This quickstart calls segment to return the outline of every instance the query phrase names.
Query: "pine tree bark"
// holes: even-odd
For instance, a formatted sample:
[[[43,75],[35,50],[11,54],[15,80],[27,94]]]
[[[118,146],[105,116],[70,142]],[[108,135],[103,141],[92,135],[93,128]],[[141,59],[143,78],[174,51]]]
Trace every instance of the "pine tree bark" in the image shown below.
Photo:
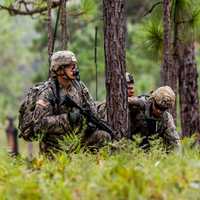
[[[174,52],[173,56],[174,60],[174,66],[178,75],[178,83],[179,87],[178,90],[179,94],[180,112],[180,116],[182,132],[182,136],[190,136],[196,132],[199,136],[200,129],[199,108],[198,87],[198,76],[197,67],[195,59],[195,55],[194,36],[190,29],[190,38],[185,39],[183,32],[186,31],[184,23],[178,23],[181,21],[180,12],[178,15],[178,1],[175,1],[174,20]]]
[[[174,108],[171,112],[173,116],[175,123],[177,123],[177,113],[176,109],[177,105],[178,87],[178,82],[179,78],[178,74],[180,66],[181,60],[181,44],[178,38],[179,38],[179,34],[178,25],[176,21],[176,17],[175,16],[174,23],[173,29],[174,27],[173,34],[173,38],[172,55],[172,66],[171,66],[169,75],[170,79],[170,85],[174,92],[176,96],[176,99]]]
[[[171,87],[175,93],[176,95],[177,93],[177,65],[174,65],[173,53],[172,48],[171,28],[170,18],[171,20],[170,13],[170,0],[163,0],[163,44],[163,59],[161,69],[161,85],[167,85]],[[176,121],[176,106],[174,106],[174,108],[170,111],[172,114],[175,121]]]
[[[120,138],[128,135],[128,105],[127,88],[125,76],[126,67],[125,56],[125,47],[126,25],[126,14],[125,10],[126,4],[126,0],[119,0],[115,1],[111,0],[103,0],[104,22],[104,40],[106,72],[106,85],[107,95],[106,100],[108,121],[114,130],[115,130],[119,133],[114,137],[119,140]]]
[[[199,126],[200,128],[199,119],[199,108],[198,87],[198,76],[197,67],[195,59],[195,49],[194,42],[191,42],[191,43],[183,45],[182,52],[183,50],[183,59],[181,67],[180,65],[179,76],[179,83],[180,105],[181,123],[182,131],[182,135],[185,136],[190,136],[195,133],[199,133]]]
[[[60,20],[61,28],[61,49],[64,50],[67,48],[67,19],[66,4],[67,0],[61,0],[61,16]]]
[[[172,66],[172,61],[170,52],[171,46],[171,37],[170,20],[170,0],[163,0],[163,31],[164,29],[163,38],[163,61],[161,69],[161,85],[167,85],[171,86],[171,82],[170,79],[172,77],[168,75],[170,75],[170,71]]]
[[[51,14],[52,0],[47,0],[47,5],[48,11],[47,16],[48,14],[47,18],[48,16],[47,20],[48,32],[48,55],[49,67],[50,65],[50,61],[53,51],[52,53],[53,38],[52,21]],[[50,76],[50,72],[49,70],[49,74]]]

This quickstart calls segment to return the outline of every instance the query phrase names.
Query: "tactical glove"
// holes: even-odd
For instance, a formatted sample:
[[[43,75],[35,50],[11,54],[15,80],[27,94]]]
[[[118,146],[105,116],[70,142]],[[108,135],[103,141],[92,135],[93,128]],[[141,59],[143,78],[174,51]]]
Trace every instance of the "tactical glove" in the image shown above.
[[[73,127],[81,123],[82,121],[82,117],[79,110],[75,109],[71,111],[71,113],[70,111],[68,115],[69,121],[71,126]]]

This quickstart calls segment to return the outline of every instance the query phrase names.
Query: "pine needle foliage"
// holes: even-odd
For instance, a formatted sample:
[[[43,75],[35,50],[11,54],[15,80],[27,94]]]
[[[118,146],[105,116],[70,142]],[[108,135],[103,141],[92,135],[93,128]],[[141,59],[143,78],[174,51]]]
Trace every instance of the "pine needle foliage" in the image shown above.
[[[157,56],[160,56],[162,51],[163,35],[163,31],[162,24],[157,20],[151,20],[153,21],[149,21],[144,25],[146,30],[146,40],[145,45],[149,51],[150,49],[152,53],[155,57],[155,52]]]
[[[173,23],[177,23],[180,28],[181,26],[181,34],[179,35],[179,39],[185,42],[189,42],[191,39],[194,40],[199,41],[200,37],[200,1],[198,0],[173,0],[171,5],[171,21],[172,31],[173,29]],[[152,12],[147,15],[143,21],[142,26],[141,26],[143,30],[144,34],[143,35],[143,41],[146,48],[147,52],[149,52],[157,58],[161,58],[162,53],[163,33],[162,10],[162,6],[157,6]]]

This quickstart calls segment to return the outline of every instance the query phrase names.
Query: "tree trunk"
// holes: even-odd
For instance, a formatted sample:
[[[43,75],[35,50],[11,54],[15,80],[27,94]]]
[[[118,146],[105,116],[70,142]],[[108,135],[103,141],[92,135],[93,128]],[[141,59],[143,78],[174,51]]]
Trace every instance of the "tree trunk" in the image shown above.
[[[177,104],[178,84],[178,74],[180,66],[180,62],[181,54],[180,56],[181,49],[180,42],[178,38],[179,37],[178,34],[179,34],[178,29],[178,25],[175,17],[174,22],[174,27],[173,42],[173,46],[172,53],[173,51],[172,60],[172,65],[170,69],[169,75],[171,83],[170,85],[174,92],[175,92],[176,98],[174,109],[172,109],[171,113],[172,113],[175,123],[177,123],[177,114],[176,110]]]
[[[50,60],[53,52],[52,51],[53,36],[52,29],[52,23],[51,12],[52,2],[51,0],[47,0],[48,14],[47,13],[48,17],[47,21],[48,29],[48,53],[49,67],[50,65]]]
[[[170,0],[163,0],[163,43],[163,60],[161,68],[161,85],[167,85],[171,87],[175,93],[176,95],[177,91],[177,70],[176,66],[178,65],[173,65],[173,57],[171,51],[172,53],[171,39],[171,35],[170,10]],[[176,106],[174,106],[174,108],[170,111],[172,114],[173,116],[175,122],[176,120]]]
[[[186,45],[183,45],[183,58],[182,56],[183,61],[181,67],[179,71],[179,83],[180,105],[181,123],[182,131],[182,135],[185,136],[190,136],[195,133],[199,133],[199,108],[198,87],[198,76],[197,67],[195,59],[195,51],[194,42],[192,42]]]
[[[125,12],[126,0],[119,0],[115,1],[111,0],[103,0],[104,20],[104,40],[106,72],[106,83],[107,95],[106,100],[108,121],[116,132],[119,133],[114,136],[118,139],[124,136],[128,136],[128,105],[127,88],[125,76],[126,67],[125,56],[125,47],[126,25],[126,14]]]
[[[169,76],[172,65],[172,61],[170,52],[171,46],[171,40],[170,19],[170,0],[163,0],[163,31],[164,29],[163,38],[163,61],[161,69],[161,85],[167,85],[171,86],[170,76]]]
[[[60,20],[61,26],[61,49],[64,50],[67,48],[67,21],[66,4],[67,0],[61,0],[61,16]]]
[[[177,123],[177,113],[176,109],[177,105],[177,101],[178,85],[178,71],[180,63],[179,60],[179,48],[180,48],[177,40],[175,39],[176,41],[172,44],[174,45],[173,48],[173,53],[172,57],[173,61],[172,62],[173,64],[170,69],[169,75],[171,83],[169,85],[173,90],[175,94],[176,97],[175,104],[174,108],[171,111],[171,112],[173,116],[175,123]]]
[[[198,76],[197,67],[195,59],[195,55],[194,36],[190,29],[190,37],[185,40],[184,33],[186,31],[184,23],[180,23],[182,20],[178,6],[178,1],[175,1],[174,9],[174,57],[174,65],[178,75],[179,90],[180,112],[181,124],[182,132],[182,136],[191,136],[194,132],[199,133],[200,129],[199,109],[198,88]]]

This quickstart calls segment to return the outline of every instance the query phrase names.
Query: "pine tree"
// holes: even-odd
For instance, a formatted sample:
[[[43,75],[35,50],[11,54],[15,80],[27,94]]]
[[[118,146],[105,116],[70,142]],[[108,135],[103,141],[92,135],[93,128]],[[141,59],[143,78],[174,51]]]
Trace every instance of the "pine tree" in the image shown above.
[[[199,118],[199,109],[198,86],[198,77],[197,66],[195,56],[195,26],[197,26],[196,22],[198,22],[199,15],[199,11],[196,10],[198,6],[198,2],[183,0],[174,0],[173,14],[174,32],[174,41],[173,45],[174,51],[174,63],[177,65],[173,66],[176,68],[178,75],[179,92],[180,108],[180,113],[182,133],[183,136],[190,136],[195,133],[198,133],[200,129]]]
[[[125,56],[125,47],[126,25],[126,0],[120,0],[116,1],[108,0],[103,0],[104,24],[104,44],[105,50],[106,72],[106,82],[107,96],[106,100],[108,121],[114,129],[119,133],[116,137],[118,139],[124,136],[127,136],[128,132],[128,113],[127,88],[125,76],[126,67]]]

